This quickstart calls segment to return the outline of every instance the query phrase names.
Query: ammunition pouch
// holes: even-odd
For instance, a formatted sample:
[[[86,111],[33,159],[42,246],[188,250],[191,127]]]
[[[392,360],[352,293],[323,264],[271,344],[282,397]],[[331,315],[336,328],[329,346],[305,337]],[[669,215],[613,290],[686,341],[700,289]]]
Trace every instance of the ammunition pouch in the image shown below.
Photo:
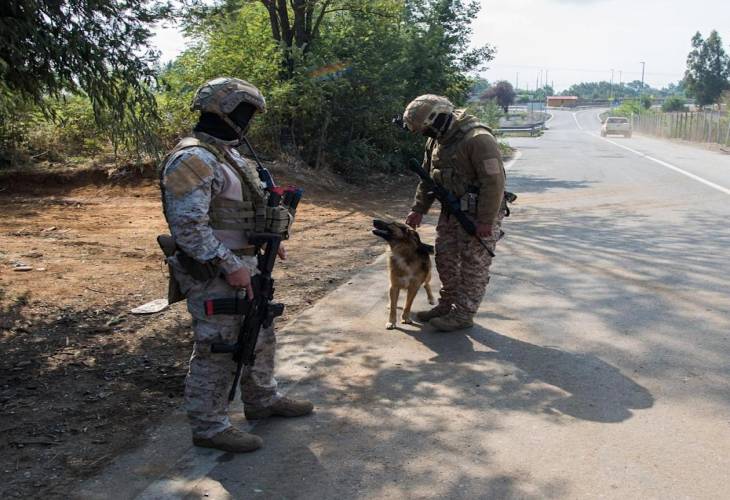
[[[475,186],[469,186],[466,193],[459,198],[461,211],[473,216],[477,214],[478,204],[478,196],[479,188]],[[516,201],[517,195],[508,191],[504,191],[504,196],[503,196],[501,209],[505,217],[510,217],[511,211],[508,205]]]
[[[478,193],[470,190],[460,198],[460,205],[461,211],[467,213],[472,216],[477,216],[478,200]]]
[[[257,213],[252,202],[248,201],[241,201],[219,198],[214,198],[211,202],[209,213],[209,222],[212,229],[217,230],[233,230],[247,232],[252,232],[256,230],[256,217]]]
[[[264,232],[281,234],[285,239],[293,222],[293,216],[285,206],[266,206],[254,207],[254,203],[247,201],[238,201],[218,198],[212,201],[209,215],[211,228],[215,230],[234,230],[246,233],[255,232],[259,233]]]
[[[182,292],[179,284],[174,275],[174,271],[168,259],[173,256],[187,273],[194,279],[201,282],[208,281],[219,275],[220,271],[219,267],[209,263],[201,263],[186,254],[179,249],[170,235],[158,235],[157,241],[164,254],[168,267],[169,280],[168,289],[168,302],[172,304],[186,298]]]
[[[266,232],[284,235],[286,237],[293,222],[293,216],[287,208],[282,206],[276,206],[274,207],[266,207]]]

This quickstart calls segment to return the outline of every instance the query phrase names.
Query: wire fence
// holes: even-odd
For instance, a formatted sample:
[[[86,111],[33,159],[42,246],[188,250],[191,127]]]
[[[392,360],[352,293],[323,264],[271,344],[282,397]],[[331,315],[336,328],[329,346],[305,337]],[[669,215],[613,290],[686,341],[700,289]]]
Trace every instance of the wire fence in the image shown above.
[[[705,111],[703,112],[651,113],[632,116],[633,128],[636,132],[665,138],[680,139],[695,142],[720,144],[726,146],[730,146],[730,115],[715,111]]]

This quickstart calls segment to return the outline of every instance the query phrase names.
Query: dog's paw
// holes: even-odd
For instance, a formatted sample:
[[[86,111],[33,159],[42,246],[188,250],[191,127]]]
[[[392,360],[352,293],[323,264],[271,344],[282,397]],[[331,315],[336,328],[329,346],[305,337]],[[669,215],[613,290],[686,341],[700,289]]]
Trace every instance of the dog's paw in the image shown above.
[[[433,299],[429,299],[428,302],[431,305],[435,305],[436,303],[435,299],[431,298]]]
[[[404,324],[412,325],[413,323],[412,319],[409,317],[405,318],[402,318],[401,322]]]
[[[396,328],[396,327],[395,323],[389,322],[387,323],[386,324],[386,329],[391,330]]]

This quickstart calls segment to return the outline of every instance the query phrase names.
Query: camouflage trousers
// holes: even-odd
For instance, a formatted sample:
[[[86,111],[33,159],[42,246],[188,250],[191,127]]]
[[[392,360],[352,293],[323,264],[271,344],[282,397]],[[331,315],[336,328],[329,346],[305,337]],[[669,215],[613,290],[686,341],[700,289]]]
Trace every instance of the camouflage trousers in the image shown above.
[[[482,300],[490,279],[489,270],[493,259],[489,254],[479,243],[474,236],[469,235],[461,226],[455,217],[447,215],[442,211],[436,228],[435,257],[436,266],[442,285],[439,303],[449,306],[455,306],[457,310],[472,316],[476,313]],[[482,239],[493,252],[500,234],[503,216],[501,212],[493,227],[492,236]]]
[[[194,339],[194,345],[185,385],[185,406],[194,436],[209,438],[231,426],[228,414],[228,394],[234,379],[236,366],[230,354],[212,354],[209,347],[214,343],[235,343],[244,316],[238,315],[226,315],[206,316],[204,312],[204,301],[213,298],[228,298],[236,296],[236,290],[230,287],[223,278],[218,277],[206,282],[199,282],[190,277],[172,258],[171,262],[182,291],[186,294],[188,310],[192,316]],[[241,378],[240,391],[243,403],[255,406],[268,406],[280,398],[274,373],[276,345],[274,326],[260,331],[256,347],[256,359],[253,367],[245,368]],[[239,257],[253,274],[257,274],[256,257]]]

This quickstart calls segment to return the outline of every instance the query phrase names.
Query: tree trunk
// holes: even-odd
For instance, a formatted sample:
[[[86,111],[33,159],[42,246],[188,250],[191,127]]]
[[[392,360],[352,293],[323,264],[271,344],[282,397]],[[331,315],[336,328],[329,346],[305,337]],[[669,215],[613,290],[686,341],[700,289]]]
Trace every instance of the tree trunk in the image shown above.
[[[324,123],[323,123],[315,162],[315,169],[319,169],[322,163],[327,136],[328,127],[331,119],[331,115],[328,111],[325,116]]]

